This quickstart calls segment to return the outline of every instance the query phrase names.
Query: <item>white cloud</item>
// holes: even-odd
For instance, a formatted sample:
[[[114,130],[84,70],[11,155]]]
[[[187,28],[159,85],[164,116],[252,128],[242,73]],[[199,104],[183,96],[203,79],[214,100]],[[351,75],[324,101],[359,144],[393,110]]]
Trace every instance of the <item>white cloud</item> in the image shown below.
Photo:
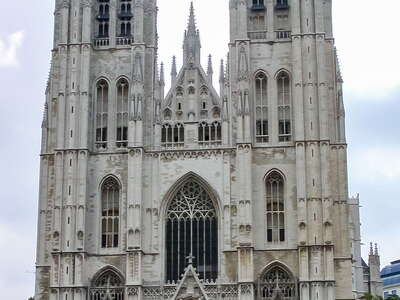
[[[7,38],[7,42],[6,42],[2,39],[0,39],[0,67],[11,66],[18,66],[17,50],[21,47],[23,43],[24,35],[23,31],[19,31],[9,35]]]
[[[383,148],[371,148],[359,153],[355,153],[351,160],[352,177],[358,180],[364,180],[368,182],[377,182],[377,180],[384,181],[400,181],[400,148]]]

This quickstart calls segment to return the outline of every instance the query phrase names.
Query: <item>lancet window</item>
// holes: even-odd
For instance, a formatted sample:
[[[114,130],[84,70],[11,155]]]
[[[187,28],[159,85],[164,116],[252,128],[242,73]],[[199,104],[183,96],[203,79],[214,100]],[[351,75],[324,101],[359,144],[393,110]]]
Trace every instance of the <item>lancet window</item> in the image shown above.
[[[128,104],[129,82],[125,79],[120,79],[117,84],[117,103],[116,112],[117,116],[116,121],[117,121],[116,134],[116,145],[118,148],[127,147],[128,137],[128,110],[129,112]]]
[[[108,270],[103,272],[94,280],[91,288],[90,289],[90,300],[124,300],[124,283],[120,275],[112,270]]]
[[[96,122],[95,126],[96,130],[95,134],[96,134],[95,138],[96,148],[99,149],[103,148],[103,149],[107,147],[108,135],[108,117],[109,95],[109,86],[106,80],[100,80],[96,86],[96,108],[95,122]]]
[[[279,141],[282,142],[290,141],[292,132],[291,111],[291,84],[289,76],[286,72],[281,72],[278,76],[277,80],[278,92],[278,103],[279,135]]]
[[[109,177],[103,182],[101,189],[101,233],[102,231],[101,240],[101,244],[102,248],[117,248],[119,245],[119,228],[120,206],[120,186],[117,180],[113,177]]]
[[[267,77],[263,72],[259,72],[255,78],[255,134],[257,143],[269,143],[269,130],[268,125],[269,127],[268,116],[268,100]]]
[[[168,208],[166,215],[166,278],[167,282],[175,282],[179,280],[184,272],[185,267],[187,267],[187,259],[190,255],[194,257],[194,266],[199,274],[200,278],[206,280],[216,280],[218,272],[218,224],[216,211],[209,193],[194,179],[190,179],[176,192]]]
[[[109,29],[110,11],[110,7],[109,0],[98,0],[98,13],[97,17],[98,25],[98,37],[108,37],[109,35]]]
[[[200,123],[198,129],[198,137],[199,145],[205,146],[210,145],[217,145],[221,144],[222,140],[222,136],[221,123],[217,121],[210,124],[209,124],[205,122]]]
[[[285,216],[284,193],[284,180],[281,174],[276,171],[272,171],[267,177],[265,181],[266,187],[266,209],[267,231],[267,242],[281,242],[285,241]]]
[[[171,124],[167,123],[163,125],[161,132],[161,144],[163,147],[170,148],[182,147],[184,146],[185,134],[184,125],[180,123],[175,124]]]
[[[258,291],[259,299],[266,300],[279,300],[283,299],[288,300],[296,300],[296,285],[294,280],[292,276],[285,270],[279,266],[275,266],[261,276],[259,283]]]
[[[133,17],[131,0],[120,0],[120,9],[118,14],[120,25],[120,36],[123,37],[127,37],[131,36],[132,32],[131,31],[131,20]]]

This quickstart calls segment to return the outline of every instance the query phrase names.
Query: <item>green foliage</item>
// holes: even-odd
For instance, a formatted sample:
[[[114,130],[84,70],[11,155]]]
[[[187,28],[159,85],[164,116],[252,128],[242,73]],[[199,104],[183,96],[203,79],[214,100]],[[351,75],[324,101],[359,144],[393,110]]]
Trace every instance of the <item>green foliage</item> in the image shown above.
[[[400,297],[397,295],[388,295],[390,296],[386,299],[389,300],[400,300]]]
[[[33,299],[35,298],[31,297],[27,300],[35,300]]]

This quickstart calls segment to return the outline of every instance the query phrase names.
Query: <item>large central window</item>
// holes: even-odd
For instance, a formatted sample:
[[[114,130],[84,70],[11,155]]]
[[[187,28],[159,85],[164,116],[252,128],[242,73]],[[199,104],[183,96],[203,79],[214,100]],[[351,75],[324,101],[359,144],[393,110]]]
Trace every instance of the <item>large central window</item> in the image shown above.
[[[178,281],[187,266],[187,260],[189,256],[193,256],[195,260],[193,264],[199,274],[201,279],[210,280],[216,280],[218,272],[218,227],[216,211],[209,193],[197,182],[193,179],[189,179],[176,193],[168,208],[166,218],[166,278],[167,282]]]

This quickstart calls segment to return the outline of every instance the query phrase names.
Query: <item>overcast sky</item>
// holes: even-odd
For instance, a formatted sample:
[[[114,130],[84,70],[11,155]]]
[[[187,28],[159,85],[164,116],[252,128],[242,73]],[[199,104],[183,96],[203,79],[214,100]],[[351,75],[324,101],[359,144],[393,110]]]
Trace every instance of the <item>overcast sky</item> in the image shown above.
[[[362,204],[362,221],[363,243],[373,241],[379,243],[383,265],[400,258],[400,231],[399,227],[400,205],[400,78],[400,45],[398,39],[400,0],[386,0],[384,4],[374,0],[334,0],[334,28],[345,84],[345,98],[347,113],[347,134],[349,145],[349,174],[350,192],[353,196],[360,192]],[[0,213],[0,291],[4,299],[25,300],[34,293],[34,272],[39,164],[38,159],[45,85],[48,76],[53,24],[53,0],[23,0],[19,1],[3,1],[0,13],[0,85],[2,92],[0,98],[0,166],[3,170],[0,174],[0,199],[2,206]],[[205,62],[208,54],[213,54],[214,70],[218,72],[219,60],[226,56],[228,36],[228,0],[195,0],[197,23],[201,32],[203,61]],[[169,75],[171,56],[176,53],[180,66],[183,32],[186,26],[190,0],[159,0],[160,60],[165,61]],[[368,247],[364,247],[363,252],[366,258]]]

